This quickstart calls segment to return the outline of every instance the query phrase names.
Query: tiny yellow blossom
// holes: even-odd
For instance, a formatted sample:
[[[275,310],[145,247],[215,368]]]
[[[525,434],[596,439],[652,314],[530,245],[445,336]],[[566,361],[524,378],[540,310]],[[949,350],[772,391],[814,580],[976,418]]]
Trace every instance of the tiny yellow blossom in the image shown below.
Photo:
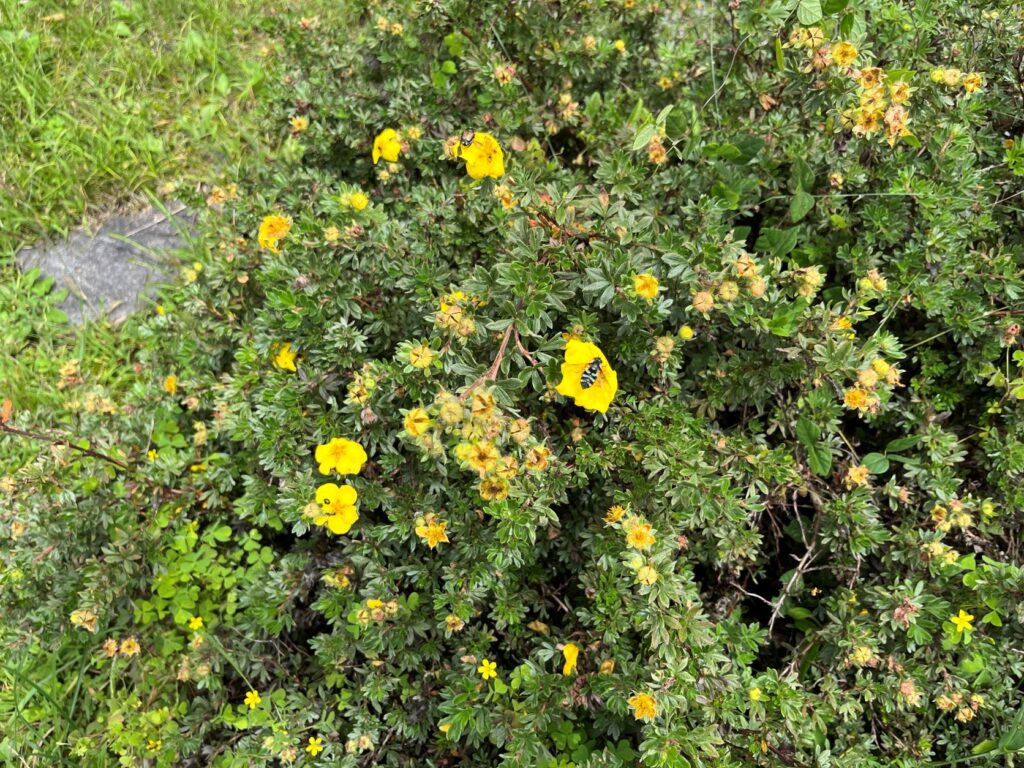
[[[950,617],[950,620],[956,628],[961,633],[973,630],[972,623],[975,617],[962,609],[958,612],[958,615]]]
[[[573,643],[569,643],[564,646],[562,651],[565,662],[561,673],[565,676],[569,676],[576,670],[579,651],[579,647]]]
[[[631,527],[626,536],[626,541],[629,547],[639,550],[643,550],[649,547],[655,543],[656,539],[652,531],[652,526],[648,523],[640,523]]]
[[[656,277],[648,273],[644,273],[634,276],[633,281],[633,288],[636,295],[649,301],[651,301],[657,297],[659,290],[659,283]]]
[[[304,750],[314,757],[323,751],[324,747],[322,745],[324,740],[320,737],[309,737],[307,745]]]
[[[635,719],[640,720],[653,719],[657,714],[657,708],[656,701],[653,697],[646,693],[638,693],[628,699],[627,702],[632,709]]]
[[[204,625],[204,621],[202,617],[196,616],[192,616],[189,621],[188,625],[190,630],[194,631],[202,629]]]
[[[484,680],[497,677],[496,668],[496,663],[483,658],[481,665],[477,669],[477,671]]]
[[[259,693],[255,690],[249,690],[245,696],[244,703],[253,711],[262,701]]]
[[[274,366],[280,369],[295,372],[298,370],[294,364],[298,354],[292,350],[290,342],[286,342],[279,345],[272,361]]]
[[[290,232],[292,224],[291,219],[274,213],[263,218],[260,225],[258,235],[258,242],[260,247],[275,253],[281,253],[279,244]]]

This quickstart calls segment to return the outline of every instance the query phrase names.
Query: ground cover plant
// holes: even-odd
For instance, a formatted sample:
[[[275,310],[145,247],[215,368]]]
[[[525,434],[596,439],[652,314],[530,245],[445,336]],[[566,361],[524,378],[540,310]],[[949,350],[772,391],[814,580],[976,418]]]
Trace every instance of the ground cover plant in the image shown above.
[[[99,765],[710,766],[1012,765],[1024,747],[1021,521],[1023,354],[1020,348],[1024,78],[1019,48],[1024,20],[1015,5],[771,0],[760,3],[438,1],[351,3],[340,18],[283,13],[274,30],[284,67],[262,112],[272,144],[190,201],[205,208],[203,234],[158,308],[129,322],[131,374],[115,400],[70,366],[59,373],[64,417],[47,424],[13,406],[2,414],[8,430],[52,429],[83,443],[53,445],[4,476],[3,640],[13,649],[0,702],[10,758]]]

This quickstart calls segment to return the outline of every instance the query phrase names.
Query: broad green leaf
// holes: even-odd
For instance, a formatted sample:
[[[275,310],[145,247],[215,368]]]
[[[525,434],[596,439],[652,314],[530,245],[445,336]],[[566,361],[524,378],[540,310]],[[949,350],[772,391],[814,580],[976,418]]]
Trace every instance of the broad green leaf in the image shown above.
[[[821,436],[821,431],[819,425],[807,417],[800,416],[797,421],[795,429],[796,434],[800,443],[809,448],[819,441]]]
[[[820,0],[800,0],[797,9],[797,18],[801,25],[808,26],[818,23],[821,19],[823,14]]]
[[[635,151],[647,146],[651,139],[655,136],[657,129],[656,125],[652,123],[648,123],[638,130],[631,148]]]
[[[862,464],[868,468],[872,474],[883,474],[889,470],[890,464],[886,456],[876,452],[865,455],[862,459]]]
[[[800,188],[795,194],[791,200],[790,207],[790,212],[791,220],[795,223],[803,219],[810,210],[814,207],[815,201],[814,197]]]
[[[828,476],[830,472],[833,458],[831,449],[823,443],[816,443],[808,452],[808,463],[812,471],[816,474],[823,477]]]

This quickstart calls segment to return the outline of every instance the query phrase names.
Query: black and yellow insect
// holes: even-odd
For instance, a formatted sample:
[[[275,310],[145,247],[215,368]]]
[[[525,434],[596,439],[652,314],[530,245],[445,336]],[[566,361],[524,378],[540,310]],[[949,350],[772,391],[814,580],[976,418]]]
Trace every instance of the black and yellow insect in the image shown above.
[[[474,143],[475,139],[475,131],[467,130],[462,133],[460,137],[460,142],[463,147],[469,147]]]
[[[581,375],[580,384],[582,389],[588,389],[595,384],[602,368],[602,361],[600,357],[596,357],[586,367]]]

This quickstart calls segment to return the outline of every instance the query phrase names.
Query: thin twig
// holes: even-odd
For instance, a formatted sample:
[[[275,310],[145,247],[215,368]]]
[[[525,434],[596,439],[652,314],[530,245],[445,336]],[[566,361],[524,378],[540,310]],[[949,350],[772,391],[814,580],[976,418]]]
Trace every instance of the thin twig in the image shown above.
[[[496,380],[500,366],[505,354],[507,346],[512,336],[514,328],[514,323],[510,323],[506,330],[495,358],[490,368],[467,387],[459,397],[459,401],[464,401],[475,388],[486,381],[492,381]]]
[[[56,445],[61,445],[112,464],[126,471],[131,470],[128,465],[112,457],[94,450],[76,445],[66,438],[58,437],[19,429],[0,421],[0,428],[3,432],[46,442]]]

